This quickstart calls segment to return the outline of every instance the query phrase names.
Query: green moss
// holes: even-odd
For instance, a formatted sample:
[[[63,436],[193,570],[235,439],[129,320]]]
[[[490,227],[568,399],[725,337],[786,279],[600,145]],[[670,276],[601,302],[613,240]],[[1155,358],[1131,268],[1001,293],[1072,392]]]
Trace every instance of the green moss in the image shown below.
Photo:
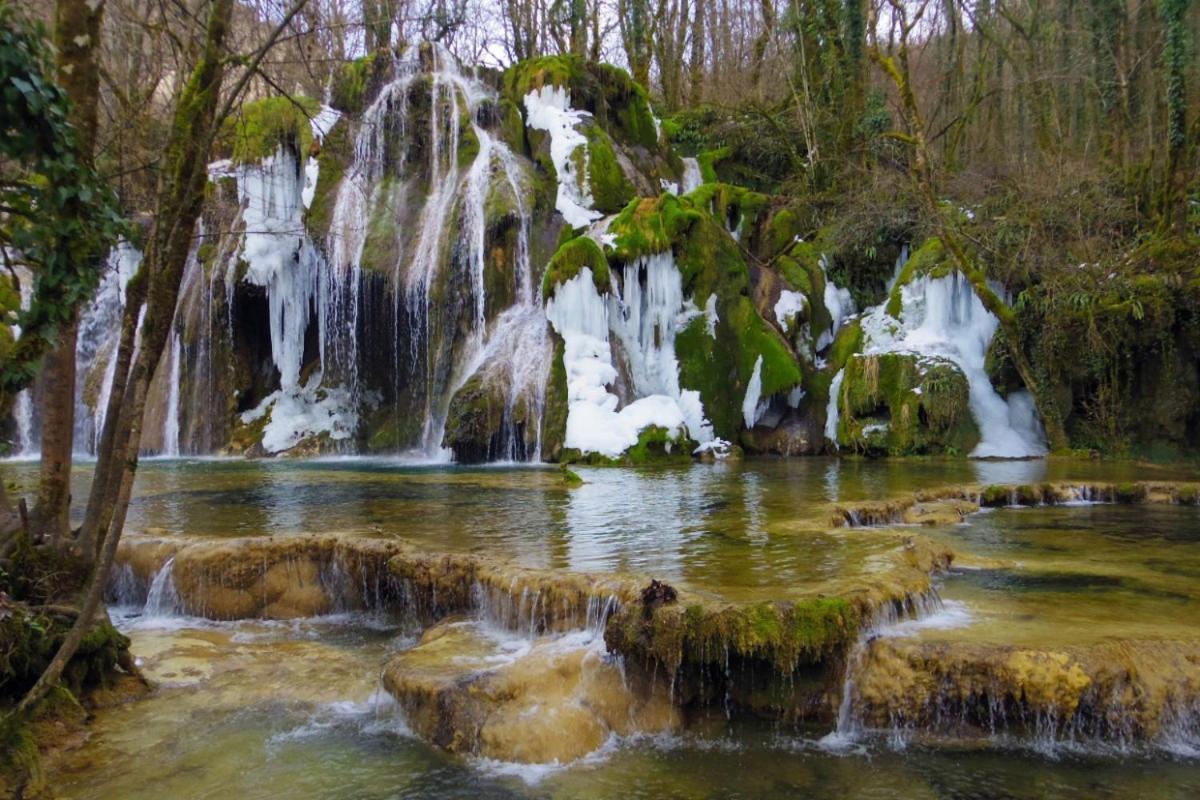
[[[498,394],[497,387],[486,385],[480,372],[473,375],[455,392],[448,409],[442,446],[453,450],[457,461],[464,463],[477,463],[487,461],[491,455],[492,440],[501,432],[504,413],[507,405],[506,398]]]
[[[700,153],[697,159],[700,169],[702,178],[705,183],[720,181],[716,169],[717,164],[731,156],[732,150],[728,146],[715,149]]]
[[[527,151],[528,143],[526,139],[524,122],[519,108],[513,101],[507,98],[502,98],[499,103],[500,125],[500,135],[514,153],[523,153]]]
[[[697,209],[707,210],[727,229],[737,232],[742,241],[748,242],[756,229],[759,218],[769,205],[769,198],[765,195],[734,185],[716,182],[703,183],[687,197]]]
[[[782,207],[769,216],[766,229],[766,238],[763,249],[768,254],[782,253],[793,245],[797,236],[801,233],[799,217],[793,209]]]
[[[572,487],[579,486],[584,483],[583,479],[574,471],[565,465],[562,465],[560,469],[560,473],[565,484]]]
[[[480,143],[472,125],[468,122],[461,125],[457,155],[457,162],[460,169],[468,169],[479,154]]]
[[[506,98],[521,108],[527,93],[549,85],[569,89],[573,107],[589,111],[610,136],[622,144],[656,151],[661,148],[648,97],[644,88],[635,83],[623,69],[609,65],[589,62],[569,53],[520,61],[507,69],[503,79]]]
[[[583,131],[588,142],[588,168],[589,186],[593,199],[595,209],[606,214],[614,213],[624,208],[636,194],[634,188],[625,175],[617,159],[608,136],[598,125],[590,124],[585,127]]]
[[[319,173],[311,204],[306,212],[306,226],[310,234],[315,237],[322,237],[328,233],[330,226],[339,188],[346,169],[353,159],[352,144],[349,139],[349,126],[340,122],[326,135],[318,157]]]
[[[564,54],[530,59],[518,62],[507,69],[504,75],[504,82],[507,94],[515,102],[520,102],[529,92],[538,90],[545,86],[571,87],[580,83],[586,70],[585,61],[571,54]]]
[[[379,67],[387,63],[386,55],[371,53],[341,66],[335,71],[331,81],[330,94],[330,106],[344,113],[354,115],[360,114],[365,109],[366,99],[373,80],[376,75]]]
[[[615,236],[614,251],[617,258],[628,263],[642,257],[670,251],[676,241],[686,237],[693,225],[705,215],[689,199],[664,194],[654,198],[638,198],[629,203],[614,219],[609,227],[609,232]]]
[[[557,333],[551,332],[554,349],[546,391],[545,408],[542,418],[542,440],[543,446],[542,459],[549,461],[556,461],[560,459],[565,438],[568,409],[568,386],[564,360],[565,350],[564,342]]]
[[[300,157],[307,157],[313,140],[310,118],[319,112],[320,104],[311,98],[274,96],[244,104],[238,112],[226,120],[222,127],[218,144],[219,150],[228,154],[237,163],[252,163],[272,155],[281,147],[291,148]]]
[[[397,254],[400,250],[399,237],[399,223],[396,217],[396,209],[404,208],[404,193],[408,188],[404,182],[395,178],[387,177],[382,180],[375,190],[376,201],[371,206],[371,216],[367,223],[360,260],[360,265],[363,270],[390,272],[394,269]]]
[[[611,457],[597,453],[584,453],[576,449],[565,449],[562,454],[562,463],[579,463],[595,466],[618,466],[623,467],[660,465],[682,463],[690,463],[697,443],[681,433],[673,436],[667,428],[651,425],[639,431],[638,441],[618,457]]]
[[[656,609],[649,620],[645,619],[642,608],[635,604],[624,606],[610,618],[605,637],[609,649],[626,656],[654,661],[671,666],[717,664],[724,668],[730,657],[767,662],[782,674],[789,674],[802,667],[817,664],[843,650],[854,641],[862,621],[860,613],[850,601],[834,597],[817,597],[789,603],[779,602],[721,606],[696,603],[663,606]]]
[[[598,244],[586,236],[579,236],[568,241],[559,248],[547,266],[543,279],[543,296],[547,301],[553,296],[558,286],[575,277],[586,267],[591,269],[593,281],[597,291],[603,295],[611,291],[611,276],[608,261]]]

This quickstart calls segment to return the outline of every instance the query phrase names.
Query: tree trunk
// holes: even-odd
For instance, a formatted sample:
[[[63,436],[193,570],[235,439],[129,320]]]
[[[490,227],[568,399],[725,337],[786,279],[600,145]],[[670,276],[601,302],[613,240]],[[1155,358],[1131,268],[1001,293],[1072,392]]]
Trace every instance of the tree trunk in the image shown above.
[[[69,510],[75,410],[76,363],[75,357],[78,323],[78,312],[72,321],[61,328],[58,345],[44,360],[41,411],[42,426],[39,482],[36,501],[31,513],[30,532],[35,539],[41,538],[57,547],[70,541]]]
[[[31,533],[57,543],[68,542],[71,465],[74,425],[74,399],[76,379],[75,350],[78,318],[78,313],[60,329],[58,344],[45,360],[42,414],[42,439],[39,489],[31,520]],[[104,9],[104,0],[58,0],[55,13],[55,37],[57,80],[71,99],[70,121],[76,130],[79,160],[88,164],[93,161],[98,120],[99,76],[95,56]]]

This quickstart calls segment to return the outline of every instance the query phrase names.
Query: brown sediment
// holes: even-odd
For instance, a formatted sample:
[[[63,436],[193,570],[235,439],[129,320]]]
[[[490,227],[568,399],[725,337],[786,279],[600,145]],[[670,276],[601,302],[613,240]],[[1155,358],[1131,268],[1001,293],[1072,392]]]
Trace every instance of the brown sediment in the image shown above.
[[[854,679],[854,707],[867,726],[906,728],[939,735],[968,736],[1008,732],[1045,739],[1069,738],[1127,742],[1169,737],[1177,726],[1193,724],[1200,711],[1200,642],[1152,641],[1112,641],[1084,647],[1043,648],[905,639],[878,639],[870,643]]]
[[[1119,483],[1103,482],[1047,482],[1031,484],[968,484],[939,487],[881,501],[867,501],[833,505],[829,519],[833,527],[856,527],[902,525],[944,525],[959,522],[982,507],[1031,506],[1052,505],[1081,501],[1128,504],[1200,505],[1200,483],[1190,482],[1144,481]]]

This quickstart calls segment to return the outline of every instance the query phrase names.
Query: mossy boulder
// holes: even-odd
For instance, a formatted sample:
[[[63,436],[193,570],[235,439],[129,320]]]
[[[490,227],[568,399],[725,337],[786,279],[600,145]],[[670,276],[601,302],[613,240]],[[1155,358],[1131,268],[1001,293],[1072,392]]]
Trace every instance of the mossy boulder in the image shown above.
[[[749,295],[750,275],[745,256],[722,223],[690,197],[663,196],[634,200],[612,222],[608,231],[615,236],[611,257],[625,264],[655,253],[672,252],[681,275],[684,294],[700,308],[708,307],[710,296],[717,320],[711,323],[707,315],[698,316],[676,336],[676,354],[680,368],[680,386],[700,392],[705,410],[718,436],[734,442],[743,424],[742,402],[760,356],[761,397],[765,399],[800,385],[803,376],[790,348],[777,329],[758,313]]]
[[[385,50],[365,55],[342,65],[335,71],[331,79],[329,103],[332,107],[345,114],[358,115],[365,109],[385,78],[391,63],[390,55]]]
[[[966,377],[958,367],[947,360],[906,353],[854,355],[847,361],[839,399],[838,441],[840,446],[868,455],[906,455],[940,453],[966,456],[979,442],[979,432],[969,409],[969,387]]]
[[[768,208],[770,200],[766,195],[738,186],[716,182],[703,184],[687,196],[697,207],[707,210],[741,241],[748,243],[755,231],[761,217]]]
[[[471,376],[453,396],[449,408],[442,445],[452,450],[456,461],[462,463],[480,463],[507,457],[505,436],[507,431],[521,441],[516,443],[519,450],[514,456],[523,458],[525,448],[535,446],[538,432],[533,426],[535,420],[527,403],[518,401],[509,407],[508,388],[505,382],[486,372],[480,371]]]
[[[526,60],[513,65],[505,72],[503,80],[506,98],[521,108],[526,95],[545,86],[564,87],[570,92],[573,107],[589,112],[613,139],[627,146],[639,146],[648,150],[658,150],[661,145],[646,89],[635,83],[625,70],[610,65],[591,62],[574,55],[564,54]]]
[[[590,124],[582,127],[588,143],[588,157],[587,172],[595,209],[606,214],[620,211],[635,196],[635,189],[625,174],[614,151],[612,141],[607,133],[598,125]]]
[[[765,662],[781,673],[788,674],[803,666],[817,664],[841,652],[854,641],[862,621],[861,613],[854,603],[842,598],[820,597],[790,602],[767,602],[743,605],[720,605],[697,602],[662,605],[650,611],[636,604],[623,605],[610,619],[605,632],[605,640],[610,650],[628,657],[667,665],[669,669],[687,664],[726,663],[731,656]]]
[[[307,230],[312,237],[317,238],[327,235],[329,231],[340,185],[346,170],[353,162],[353,143],[350,137],[349,125],[339,121],[325,137],[318,155],[318,177],[312,200],[305,216]]]

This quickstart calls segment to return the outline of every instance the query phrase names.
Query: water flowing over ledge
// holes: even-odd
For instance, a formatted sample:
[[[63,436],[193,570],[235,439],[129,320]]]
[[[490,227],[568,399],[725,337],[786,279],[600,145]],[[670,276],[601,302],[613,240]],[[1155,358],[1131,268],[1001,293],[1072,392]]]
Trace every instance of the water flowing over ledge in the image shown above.
[[[730,603],[693,591],[659,588],[637,575],[590,574],[527,568],[478,555],[424,552],[395,540],[327,536],[201,541],[132,535],[122,546],[111,598],[119,605],[143,607],[144,616],[192,615],[209,619],[292,619],[369,609],[398,614],[426,629],[418,644],[388,662],[383,683],[404,710],[412,731],[448,750],[512,763],[574,762],[616,737],[681,730],[682,719],[699,713],[827,725],[834,731],[822,745],[837,750],[880,735],[899,748],[911,741],[949,737],[1020,743],[1043,750],[1149,746],[1183,751],[1196,741],[1200,679],[1195,642],[1159,642],[1049,647],[941,641],[936,634],[973,623],[960,603],[943,603],[930,579],[950,566],[951,553],[918,535],[901,539],[889,565],[874,582],[844,594],[803,600]],[[559,739],[522,722],[540,702],[590,709],[575,738]],[[1181,485],[1157,484],[1138,492],[1142,499],[1177,499]],[[1056,498],[1109,497],[1093,483],[1087,493],[1058,486]],[[618,715],[616,707],[641,710]],[[928,496],[951,497],[949,489]]]

